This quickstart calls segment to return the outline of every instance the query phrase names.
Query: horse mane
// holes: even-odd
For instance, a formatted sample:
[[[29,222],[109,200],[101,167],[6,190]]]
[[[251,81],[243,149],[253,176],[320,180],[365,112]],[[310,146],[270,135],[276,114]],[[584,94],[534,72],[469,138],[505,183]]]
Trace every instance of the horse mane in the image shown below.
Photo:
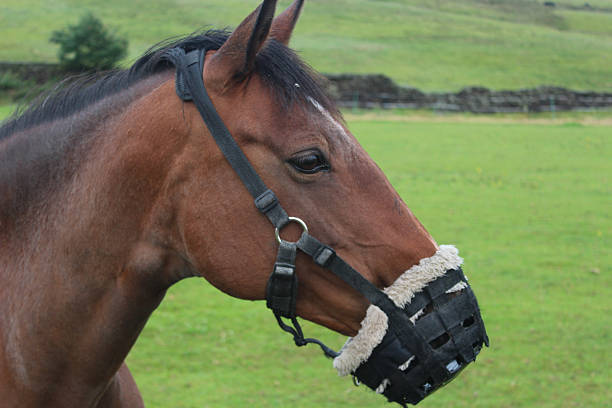
[[[79,75],[67,78],[52,89],[41,94],[30,103],[20,108],[0,126],[0,140],[8,137],[16,132],[22,131],[41,124],[63,119],[82,111],[93,104],[107,97],[117,94],[154,75],[174,68],[170,62],[163,57],[167,50],[177,47],[183,48],[186,52],[196,49],[216,50],[222,46],[229,36],[230,32],[226,30],[208,30],[180,38],[168,39],[157,44],[144,53],[130,68],[99,73]],[[258,74],[269,87],[280,106],[287,108],[297,103],[302,106],[310,106],[309,98],[313,98],[335,116],[338,112],[331,99],[323,89],[321,76],[317,74],[289,48],[274,40],[269,40],[257,56],[254,73]]]
[[[141,57],[128,69],[74,77],[60,82],[55,88],[42,94],[28,105],[17,110],[13,115],[0,125],[0,223],[16,223],[19,214],[26,216],[26,210],[48,202],[47,196],[76,172],[80,162],[98,126],[148,89],[147,80],[154,81],[175,68],[163,55],[171,48],[180,47],[188,51],[205,48],[211,50],[220,48],[230,35],[227,30],[209,30],[177,39],[169,39],[154,46]],[[333,115],[340,115],[323,89],[317,74],[286,46],[274,40],[269,40],[257,55],[254,73],[260,76],[281,108],[287,109],[295,103],[306,109],[314,109],[313,98]],[[12,135],[21,135],[16,140]]]

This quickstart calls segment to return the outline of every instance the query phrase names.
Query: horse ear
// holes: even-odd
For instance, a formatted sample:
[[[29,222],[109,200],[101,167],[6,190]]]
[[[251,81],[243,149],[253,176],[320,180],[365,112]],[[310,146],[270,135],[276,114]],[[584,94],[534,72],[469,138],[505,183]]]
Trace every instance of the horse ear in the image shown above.
[[[305,0],[295,0],[286,10],[274,19],[270,32],[270,37],[288,46],[292,32],[299,17],[304,1]]]
[[[210,61],[209,72],[212,79],[220,80],[224,84],[229,80],[242,78],[248,75],[254,68],[256,56],[264,43],[268,36],[273,19],[276,4],[276,0],[264,0],[262,4],[243,20],[217,52],[213,56]]]

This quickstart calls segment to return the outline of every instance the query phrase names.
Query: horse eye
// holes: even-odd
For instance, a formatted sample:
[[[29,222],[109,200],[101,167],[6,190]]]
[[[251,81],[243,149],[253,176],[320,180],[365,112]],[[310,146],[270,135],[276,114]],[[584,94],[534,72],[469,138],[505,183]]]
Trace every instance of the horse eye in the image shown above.
[[[321,152],[317,151],[309,151],[300,153],[287,161],[297,170],[303,173],[308,174],[313,174],[322,171],[329,171],[330,167],[329,163],[327,161]]]

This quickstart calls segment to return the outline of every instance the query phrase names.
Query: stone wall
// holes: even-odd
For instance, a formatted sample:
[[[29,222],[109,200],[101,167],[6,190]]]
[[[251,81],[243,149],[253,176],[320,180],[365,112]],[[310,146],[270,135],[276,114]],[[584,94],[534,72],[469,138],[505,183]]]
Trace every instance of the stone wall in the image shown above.
[[[612,108],[612,92],[574,91],[558,87],[542,87],[509,91],[494,91],[481,87],[469,87],[454,93],[425,93],[415,88],[397,86],[389,77],[381,75],[358,75],[343,74],[339,75],[328,75],[328,89],[341,107],[376,108],[395,108],[428,109],[452,112],[496,113],[584,110]]]
[[[425,93],[415,88],[397,86],[390,78],[383,75],[362,75],[341,74],[326,76],[328,80],[327,89],[342,108],[391,108],[430,109],[438,111],[486,113],[498,113],[585,110],[612,108],[612,92],[574,91],[558,87],[543,87],[510,91],[494,91],[481,87],[469,87],[454,93]],[[27,81],[39,84],[63,78],[66,74],[62,72],[56,64],[34,63],[16,63],[0,62],[0,74],[9,71]]]
[[[0,62],[0,74],[6,72],[10,72],[24,80],[38,84],[43,84],[51,80],[55,80],[64,77],[66,74],[62,72],[62,71],[57,64],[43,63],[24,63],[4,62]]]

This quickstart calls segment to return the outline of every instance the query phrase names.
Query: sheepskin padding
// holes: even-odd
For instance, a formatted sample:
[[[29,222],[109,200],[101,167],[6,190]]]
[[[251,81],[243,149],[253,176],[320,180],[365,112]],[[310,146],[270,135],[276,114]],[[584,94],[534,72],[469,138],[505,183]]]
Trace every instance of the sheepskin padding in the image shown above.
[[[463,259],[458,255],[458,251],[453,245],[441,245],[436,253],[431,257],[422,259],[419,263],[403,273],[392,285],[383,290],[397,306],[402,308],[412,300],[414,296],[432,281],[445,274],[448,270],[455,269],[463,263]],[[370,305],[362,322],[360,330],[356,336],[348,339],[340,351],[340,355],[334,359],[333,364],[341,376],[347,375],[354,371],[365,361],[369,358],[373,350],[382,340],[388,328],[388,317],[381,309],[374,305]],[[452,288],[449,292],[460,290],[465,287],[465,283],[461,282]],[[421,311],[410,318],[413,323],[422,313]]]

